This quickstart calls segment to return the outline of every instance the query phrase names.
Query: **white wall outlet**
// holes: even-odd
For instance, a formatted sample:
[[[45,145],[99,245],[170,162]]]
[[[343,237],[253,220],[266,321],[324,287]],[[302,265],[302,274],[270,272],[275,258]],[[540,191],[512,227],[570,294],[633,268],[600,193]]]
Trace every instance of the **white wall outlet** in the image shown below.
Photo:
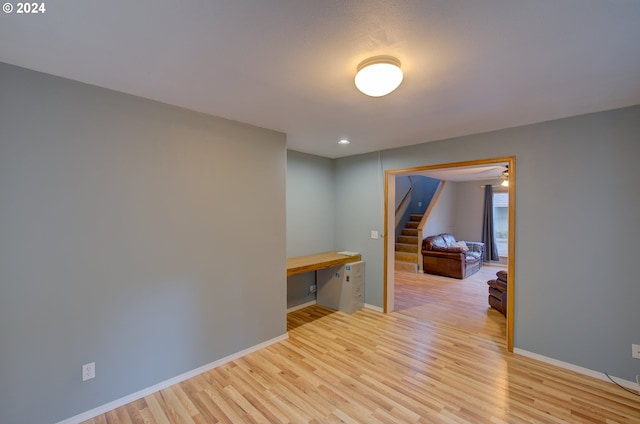
[[[86,381],[95,378],[95,362],[91,362],[93,363],[89,363],[82,366],[82,381]]]
[[[309,293],[316,293],[316,285],[310,285],[309,288]]]
[[[372,230],[371,233],[371,239],[378,239],[379,237],[379,232],[374,230]]]
[[[636,359],[640,359],[640,345],[638,344],[632,344],[632,357]]]

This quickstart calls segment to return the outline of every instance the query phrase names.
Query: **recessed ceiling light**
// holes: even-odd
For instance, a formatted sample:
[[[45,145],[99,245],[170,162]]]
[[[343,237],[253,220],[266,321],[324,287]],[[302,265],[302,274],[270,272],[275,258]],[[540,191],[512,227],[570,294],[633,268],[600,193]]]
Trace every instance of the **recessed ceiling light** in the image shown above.
[[[349,143],[351,142],[347,139],[342,139],[338,141],[338,144],[343,145],[351,144]]]
[[[388,56],[377,56],[365,60],[360,63],[357,68],[357,73],[355,77],[355,85],[363,93],[372,97],[380,97],[389,94],[399,86],[403,79],[403,73],[400,67],[400,61],[394,57]]]

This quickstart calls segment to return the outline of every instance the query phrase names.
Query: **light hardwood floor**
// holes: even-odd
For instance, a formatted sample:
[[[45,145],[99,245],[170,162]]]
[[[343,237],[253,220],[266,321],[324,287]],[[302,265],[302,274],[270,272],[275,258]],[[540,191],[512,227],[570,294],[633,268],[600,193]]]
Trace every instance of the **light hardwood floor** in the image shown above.
[[[385,314],[365,309],[350,315],[316,305],[288,314],[289,339],[95,418],[89,423],[301,423],[640,423],[640,398],[611,384],[505,352],[504,316],[487,308],[486,280],[492,278],[498,268],[485,266],[478,274],[464,280],[398,272],[396,278],[397,312]]]

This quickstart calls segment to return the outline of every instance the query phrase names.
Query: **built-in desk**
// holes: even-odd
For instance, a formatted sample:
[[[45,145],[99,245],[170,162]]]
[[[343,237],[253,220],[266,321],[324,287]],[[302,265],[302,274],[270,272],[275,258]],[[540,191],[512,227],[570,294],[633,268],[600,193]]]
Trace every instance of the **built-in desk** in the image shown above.
[[[349,263],[359,261],[361,260],[361,254],[348,255],[340,254],[336,251],[330,251],[316,254],[287,258],[287,277],[294,275],[310,272],[330,267],[343,265]]]

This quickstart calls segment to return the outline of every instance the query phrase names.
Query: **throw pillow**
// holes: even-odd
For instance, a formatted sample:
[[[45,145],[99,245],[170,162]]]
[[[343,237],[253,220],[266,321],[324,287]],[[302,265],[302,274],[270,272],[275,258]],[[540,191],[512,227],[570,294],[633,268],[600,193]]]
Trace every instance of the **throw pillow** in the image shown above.
[[[453,243],[451,243],[451,247],[457,247],[461,249],[461,250],[465,252],[469,251],[469,249],[465,242],[463,241],[457,241]]]

